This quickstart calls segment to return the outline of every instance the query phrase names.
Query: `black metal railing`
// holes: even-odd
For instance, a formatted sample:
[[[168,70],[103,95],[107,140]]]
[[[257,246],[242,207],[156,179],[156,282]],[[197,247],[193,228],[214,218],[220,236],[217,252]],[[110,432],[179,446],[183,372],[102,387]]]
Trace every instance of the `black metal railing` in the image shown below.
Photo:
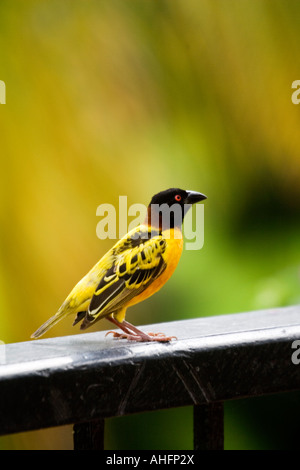
[[[292,357],[300,346],[300,306],[179,321],[142,327],[146,331],[162,331],[168,335],[174,335],[178,339],[168,343],[132,343],[125,340],[115,340],[101,332],[4,345],[0,346],[0,435],[74,423],[74,449],[103,449],[105,418],[189,405],[194,405],[194,449],[222,449],[224,440],[224,422],[223,401],[246,397],[251,397],[287,391],[300,390],[300,366]]]

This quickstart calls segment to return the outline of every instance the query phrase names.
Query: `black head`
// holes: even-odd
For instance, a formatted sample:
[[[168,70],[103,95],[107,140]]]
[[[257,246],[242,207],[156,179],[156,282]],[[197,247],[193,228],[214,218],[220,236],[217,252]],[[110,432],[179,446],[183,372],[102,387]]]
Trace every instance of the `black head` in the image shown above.
[[[174,226],[180,227],[184,216],[192,204],[205,200],[207,197],[203,194],[198,192],[179,189],[180,188],[171,188],[161,192],[153,196],[148,208],[147,220],[149,225],[154,225],[164,229],[165,228],[174,228]]]
[[[186,204],[190,205],[203,200],[207,198],[204,194],[198,192],[179,189],[180,188],[170,188],[170,189],[160,192],[153,196],[150,204],[166,204],[171,207],[174,204],[179,204],[182,206]]]

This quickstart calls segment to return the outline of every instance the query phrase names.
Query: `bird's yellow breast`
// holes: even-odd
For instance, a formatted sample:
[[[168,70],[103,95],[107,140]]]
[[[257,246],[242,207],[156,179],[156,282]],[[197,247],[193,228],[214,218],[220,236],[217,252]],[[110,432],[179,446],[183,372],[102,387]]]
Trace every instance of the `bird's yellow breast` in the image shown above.
[[[132,299],[126,306],[126,308],[130,306],[134,305],[146,299],[152,295],[160,289],[168,280],[172,275],[176,268],[182,253],[183,246],[183,242],[182,233],[180,229],[170,229],[166,230],[162,233],[166,241],[166,249],[162,256],[166,264],[166,267],[162,274],[146,288],[143,292]]]

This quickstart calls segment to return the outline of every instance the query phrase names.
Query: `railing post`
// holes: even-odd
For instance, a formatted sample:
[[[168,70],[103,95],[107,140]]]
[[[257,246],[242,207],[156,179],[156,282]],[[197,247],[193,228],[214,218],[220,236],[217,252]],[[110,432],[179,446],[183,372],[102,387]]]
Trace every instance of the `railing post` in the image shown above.
[[[74,450],[104,450],[104,419],[94,420],[75,424],[73,428],[73,434]]]
[[[222,402],[218,403],[213,403],[202,405],[195,405],[193,414],[194,424],[194,450],[224,450],[224,407]]]

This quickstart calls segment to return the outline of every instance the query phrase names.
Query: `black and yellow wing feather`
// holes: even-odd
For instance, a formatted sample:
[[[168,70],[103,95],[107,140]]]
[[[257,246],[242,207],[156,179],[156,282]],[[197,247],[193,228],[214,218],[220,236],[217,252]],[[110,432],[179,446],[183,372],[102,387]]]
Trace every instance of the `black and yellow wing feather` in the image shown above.
[[[161,273],[165,270],[166,264],[163,257],[166,247],[166,241],[162,234],[139,229],[135,230],[117,244],[114,248],[112,256],[113,260],[112,264],[102,277],[95,291],[81,327],[83,329],[87,327],[92,323],[121,309],[132,299],[140,294],[151,285],[152,282],[159,277]]]

